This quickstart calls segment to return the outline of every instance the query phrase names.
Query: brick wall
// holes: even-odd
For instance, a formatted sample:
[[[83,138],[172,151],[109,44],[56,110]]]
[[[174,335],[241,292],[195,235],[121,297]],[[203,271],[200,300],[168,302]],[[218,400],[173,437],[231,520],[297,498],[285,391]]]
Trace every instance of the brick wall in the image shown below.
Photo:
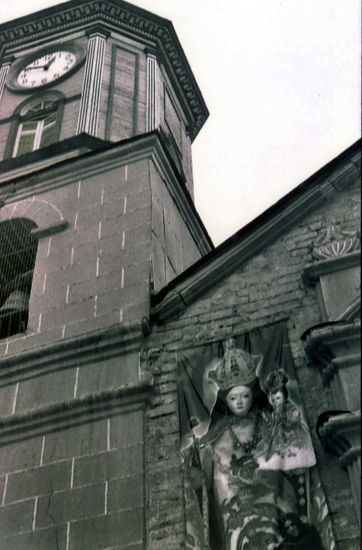
[[[182,480],[182,475],[179,452],[180,434],[179,436],[176,368],[176,353],[164,351],[160,348],[154,348],[147,356],[147,367],[152,371],[155,394],[147,411],[146,432],[147,436],[146,458],[147,480],[147,550],[175,550],[182,547],[184,539],[184,526]]]
[[[153,471],[157,470],[162,478],[171,480],[171,487],[179,485],[181,477],[177,434],[177,397],[175,371],[177,350],[199,344],[222,339],[286,318],[291,348],[304,406],[311,430],[318,462],[318,467],[327,499],[339,550],[357,550],[359,546],[359,532],[347,474],[340,466],[337,459],[323,450],[315,432],[315,426],[318,415],[332,406],[329,397],[322,384],[320,373],[312,365],[308,365],[300,337],[306,329],[322,320],[315,289],[304,285],[301,275],[305,265],[311,262],[311,244],[318,234],[331,223],[341,223],[344,228],[355,229],[359,228],[360,212],[359,180],[322,207],[276,242],[264,250],[187,308],[182,316],[161,326],[155,326],[148,343],[149,355],[145,356],[144,368],[153,374],[159,395],[148,415],[148,435],[150,447],[156,451],[149,457],[149,468]],[[154,486],[149,489],[149,533],[154,545],[150,548],[157,548],[157,533],[164,533],[163,548],[176,548],[173,542],[175,534],[181,533],[182,501],[173,499],[173,490],[161,492]]]

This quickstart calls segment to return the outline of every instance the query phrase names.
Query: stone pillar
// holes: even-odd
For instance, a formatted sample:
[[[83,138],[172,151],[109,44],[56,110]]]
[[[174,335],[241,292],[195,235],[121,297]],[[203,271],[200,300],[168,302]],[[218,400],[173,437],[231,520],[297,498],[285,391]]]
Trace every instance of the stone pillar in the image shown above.
[[[146,50],[147,60],[147,103],[146,126],[146,131],[149,132],[154,130],[159,127],[160,122],[159,107],[159,94],[158,85],[159,81],[158,74],[158,67],[156,55],[149,50]]]
[[[361,424],[360,411],[354,411],[356,412],[332,415],[323,423],[319,429],[319,435],[325,448],[337,456],[342,467],[347,469],[349,477],[354,504],[358,521],[360,524],[361,502],[361,487],[360,478],[361,466],[360,459],[361,449],[360,432]]]
[[[97,130],[100,102],[101,89],[104,58],[107,36],[109,36],[109,32],[99,26],[92,28],[89,32],[89,39],[87,51],[87,57],[83,82],[81,103],[78,121],[77,134],[84,132],[97,137]]]
[[[360,336],[360,320],[327,323],[311,328],[304,335],[305,343],[305,349],[311,365],[315,365],[320,368],[324,386],[331,391],[331,410],[323,413],[320,418],[321,425],[318,434],[325,449],[338,457],[342,467],[348,470],[352,494],[358,520],[360,522],[360,457],[361,447],[360,432],[361,424],[360,401],[360,371],[361,367]]]
[[[360,405],[360,364],[361,360],[360,339],[360,320],[344,321],[320,324],[310,328],[304,335],[305,349],[311,364],[317,365],[320,369],[324,386],[331,391],[332,404],[335,409],[360,410]]]
[[[324,387],[330,392],[330,410],[324,412],[319,418],[318,434],[325,449],[337,456],[342,467],[348,471],[357,518],[360,522],[360,454],[361,450],[360,431],[361,418],[360,409],[360,374],[361,370],[360,325],[360,235],[332,225],[327,227],[314,243],[312,252],[316,262],[305,267],[303,275],[304,282],[311,286],[316,286],[324,322],[309,328],[302,337],[305,342],[305,350],[311,366],[318,366],[321,372]]]
[[[4,60],[1,65],[0,72],[0,103],[2,98],[2,97],[5,86],[6,79],[12,62],[12,59],[7,59],[9,60]]]

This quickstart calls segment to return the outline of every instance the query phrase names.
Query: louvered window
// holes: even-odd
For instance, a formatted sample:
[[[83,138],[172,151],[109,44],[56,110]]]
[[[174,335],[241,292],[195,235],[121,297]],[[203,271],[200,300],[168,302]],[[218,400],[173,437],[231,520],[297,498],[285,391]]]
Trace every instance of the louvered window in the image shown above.
[[[22,218],[17,218],[0,223],[0,338],[5,338],[26,331],[28,320],[28,306],[32,283],[37,247],[37,240],[31,234],[31,230],[35,228],[36,224],[30,220]]]

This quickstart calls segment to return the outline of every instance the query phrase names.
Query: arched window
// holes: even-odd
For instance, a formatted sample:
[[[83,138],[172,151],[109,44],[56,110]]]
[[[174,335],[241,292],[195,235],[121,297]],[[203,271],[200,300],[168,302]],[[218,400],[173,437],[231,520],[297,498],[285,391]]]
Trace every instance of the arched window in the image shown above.
[[[13,154],[14,157],[36,150],[44,146],[51,144],[54,140],[55,129],[57,112],[56,107],[56,103],[51,101],[40,101],[27,109],[23,116],[23,121],[19,123]]]
[[[26,331],[28,319],[28,307],[37,249],[37,239],[32,236],[31,231],[37,225],[29,219],[17,218],[0,223],[0,338],[5,338]]]
[[[44,95],[35,99],[28,100],[18,107],[15,114],[14,125],[11,134],[11,151],[9,151],[11,157],[16,157],[34,151],[52,144],[59,139],[61,117],[63,108],[64,100],[58,93],[52,92]]]

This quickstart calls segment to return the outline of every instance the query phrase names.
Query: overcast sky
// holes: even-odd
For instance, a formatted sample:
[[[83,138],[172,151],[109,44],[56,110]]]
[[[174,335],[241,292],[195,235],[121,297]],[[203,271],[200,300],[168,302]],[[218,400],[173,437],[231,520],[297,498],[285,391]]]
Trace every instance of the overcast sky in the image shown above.
[[[219,243],[239,229],[330,160],[334,158],[360,137],[360,1],[356,0],[136,0],[132,3],[172,20],[211,114],[193,145],[194,176],[196,206],[215,244]],[[0,0],[0,22],[6,21],[60,3],[52,0],[15,0],[7,2]]]

